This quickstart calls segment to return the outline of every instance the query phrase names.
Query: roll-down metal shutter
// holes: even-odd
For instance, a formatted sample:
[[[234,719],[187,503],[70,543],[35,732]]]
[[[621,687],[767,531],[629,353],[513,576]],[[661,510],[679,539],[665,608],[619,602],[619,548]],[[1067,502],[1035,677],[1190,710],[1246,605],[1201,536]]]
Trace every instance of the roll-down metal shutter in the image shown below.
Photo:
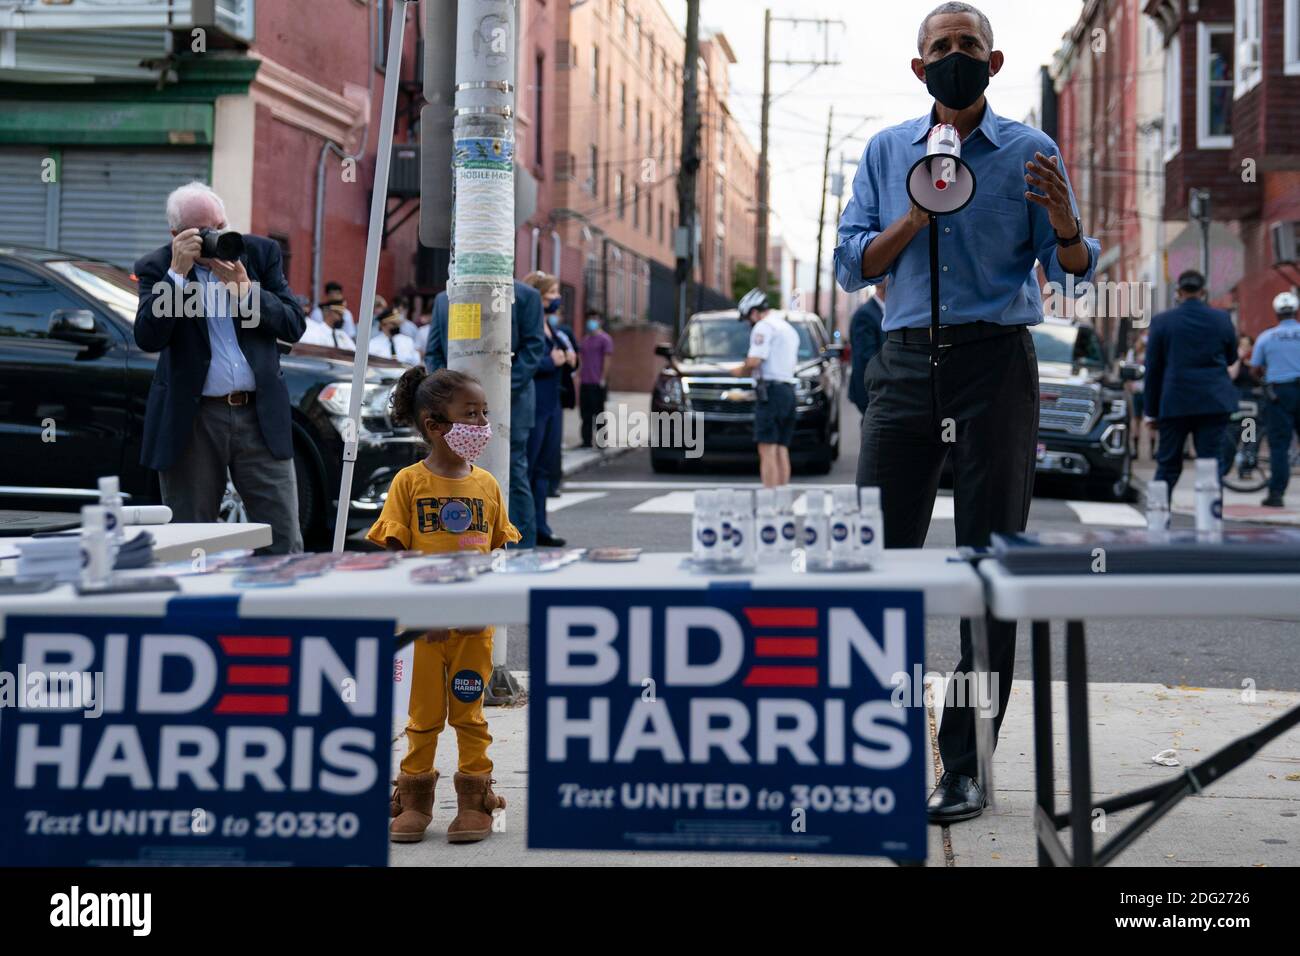
[[[61,171],[58,246],[63,251],[99,258],[130,268],[139,257],[170,241],[165,211],[166,198],[173,189],[193,180],[209,182],[211,150],[171,149],[96,150],[69,148],[64,150]]]
[[[0,148],[0,242],[45,248],[49,243],[47,216],[51,206],[50,197],[51,187],[42,181],[42,162],[50,153],[38,149]]]

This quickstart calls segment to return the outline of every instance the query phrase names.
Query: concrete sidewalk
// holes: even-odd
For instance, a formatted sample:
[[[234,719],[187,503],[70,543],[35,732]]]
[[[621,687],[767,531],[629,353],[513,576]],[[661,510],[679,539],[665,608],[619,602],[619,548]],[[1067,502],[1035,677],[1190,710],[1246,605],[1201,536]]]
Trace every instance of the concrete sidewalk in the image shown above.
[[[1300,492],[1293,487],[1287,497],[1288,507],[1281,508],[1262,507],[1260,503],[1266,495],[1266,489],[1249,493],[1237,492],[1225,487],[1223,499],[1223,517],[1228,520],[1267,524],[1300,526]],[[1172,513],[1195,516],[1194,462],[1186,461],[1178,483],[1174,489],[1171,507]],[[1156,464],[1151,461],[1135,461],[1133,467],[1133,480],[1139,495],[1140,507],[1145,507],[1146,485],[1155,476]]]
[[[1165,749],[1176,748],[1183,766],[1192,765],[1234,739],[1300,704],[1300,693],[1258,692],[1253,703],[1245,703],[1241,692],[1229,689],[1170,688],[1157,684],[1093,684],[1088,695],[1092,730],[1094,794],[1101,797],[1175,778],[1184,768],[1155,765],[1150,757]],[[1118,859],[1120,865],[1175,866],[1300,866],[1300,731],[1292,731],[1199,796],[1186,799]],[[455,732],[442,733],[436,765],[441,772],[433,823],[423,844],[391,845],[391,864],[397,866],[493,865],[892,866],[889,860],[811,855],[529,851],[527,847],[527,707],[488,709],[497,789],[509,802],[498,832],[479,845],[449,846],[443,834],[454,815]],[[979,818],[944,828],[929,827],[929,866],[1033,866],[1038,858],[1031,824],[1034,789],[1030,683],[1015,682],[995,765],[998,807]],[[1068,782],[1063,685],[1053,684],[1058,794],[1064,799]],[[1141,810],[1131,810],[1094,824],[1113,834]],[[927,789],[932,786],[937,755],[933,748],[936,723],[930,715],[931,759],[927,760]],[[394,769],[406,747],[403,736],[394,742]]]
[[[564,419],[562,461],[562,474],[566,477],[632,450],[630,446],[617,446],[605,448],[581,448],[581,417],[578,409],[566,409],[563,413]],[[647,393],[627,392],[610,392],[606,405],[607,411],[617,415],[620,405],[626,406],[629,412],[649,412],[651,396]]]

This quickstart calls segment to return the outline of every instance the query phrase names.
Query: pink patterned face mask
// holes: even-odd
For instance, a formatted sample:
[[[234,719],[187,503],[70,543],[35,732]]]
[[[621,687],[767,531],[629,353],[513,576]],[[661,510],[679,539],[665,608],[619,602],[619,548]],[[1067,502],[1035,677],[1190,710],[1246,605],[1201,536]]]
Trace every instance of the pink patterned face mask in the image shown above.
[[[473,462],[483,453],[491,437],[491,424],[480,425],[454,423],[451,428],[443,437],[452,451],[467,462]]]

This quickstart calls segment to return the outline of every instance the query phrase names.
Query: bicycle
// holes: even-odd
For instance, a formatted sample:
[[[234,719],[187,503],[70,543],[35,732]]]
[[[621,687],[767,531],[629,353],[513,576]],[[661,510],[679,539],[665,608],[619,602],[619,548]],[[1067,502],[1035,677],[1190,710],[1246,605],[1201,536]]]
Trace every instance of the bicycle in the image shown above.
[[[1238,410],[1231,415],[1223,456],[1229,463],[1222,480],[1225,487],[1237,492],[1258,492],[1267,486],[1271,475],[1269,463],[1270,459],[1262,440],[1258,399],[1242,397],[1239,401]],[[1253,441],[1245,441],[1246,434],[1253,436]]]

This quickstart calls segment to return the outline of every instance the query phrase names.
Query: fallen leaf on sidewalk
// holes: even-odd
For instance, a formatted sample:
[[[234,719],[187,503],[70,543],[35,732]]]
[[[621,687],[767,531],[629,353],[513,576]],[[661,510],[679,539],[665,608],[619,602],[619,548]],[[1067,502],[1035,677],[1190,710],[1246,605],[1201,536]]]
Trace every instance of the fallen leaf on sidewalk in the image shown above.
[[[1288,781],[1295,782],[1300,782],[1300,773],[1293,773],[1287,775],[1284,779]]]

